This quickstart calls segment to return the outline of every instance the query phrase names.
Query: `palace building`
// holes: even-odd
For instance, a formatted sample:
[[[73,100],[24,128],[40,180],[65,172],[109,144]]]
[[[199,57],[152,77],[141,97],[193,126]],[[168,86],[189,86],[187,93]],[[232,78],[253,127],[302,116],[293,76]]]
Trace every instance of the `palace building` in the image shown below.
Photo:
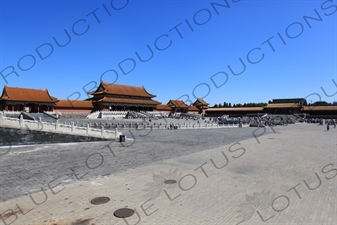
[[[198,107],[198,112],[199,114],[204,113],[205,113],[205,111],[209,108],[209,104],[204,101],[203,99],[199,98],[193,103],[193,107],[194,105],[197,109]]]
[[[266,106],[262,107],[228,107],[214,108],[210,108],[206,110],[206,114],[210,116],[219,116],[223,115],[236,116],[249,116],[269,114],[301,114],[307,117],[335,118],[337,118],[337,106],[307,106],[307,101],[303,98],[294,98],[290,99],[274,99],[267,104]]]
[[[304,105],[307,105],[306,99],[302,98],[292,98],[290,99],[273,99],[269,104],[264,107],[264,113],[275,114],[286,114],[301,113],[301,111]]]
[[[170,106],[163,104],[159,104],[156,106],[156,110],[159,111],[169,114],[171,111],[172,113],[172,108]]]
[[[93,111],[94,107],[92,102],[91,101],[77,100],[57,100],[59,101],[55,103],[54,110],[61,113],[90,113]]]
[[[301,109],[301,113],[304,113],[312,117],[330,118],[336,118],[337,120],[337,106],[335,105],[331,106],[305,106]]]
[[[0,110],[11,111],[37,112],[49,111],[53,111],[55,104],[58,100],[50,95],[47,89],[43,90],[13,87],[9,87],[5,86],[3,90],[2,94],[0,98]]]
[[[94,96],[88,100],[92,101],[94,106],[94,110],[118,110],[143,111],[151,111],[156,110],[156,106],[161,103],[152,99],[157,96],[149,93],[144,87],[145,86],[140,87],[132,86],[117,84],[112,84],[101,82],[99,86],[96,91],[91,92],[87,93]]]
[[[166,104],[171,108],[171,112],[174,113],[187,113],[188,111],[188,105],[186,105],[183,101],[179,100],[172,100],[172,99]]]

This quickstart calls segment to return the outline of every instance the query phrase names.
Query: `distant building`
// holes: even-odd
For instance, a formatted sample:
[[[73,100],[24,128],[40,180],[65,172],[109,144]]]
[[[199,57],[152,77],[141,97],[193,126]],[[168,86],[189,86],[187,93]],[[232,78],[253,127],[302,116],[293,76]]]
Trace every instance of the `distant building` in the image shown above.
[[[61,113],[90,113],[93,111],[94,107],[92,102],[91,101],[75,100],[59,100],[59,101],[55,103],[54,110]]]
[[[264,107],[264,111],[265,113],[274,114],[287,114],[300,113],[303,106],[307,105],[307,102],[305,98],[290,98],[288,99],[273,99],[271,103],[270,101],[269,104]]]
[[[193,106],[197,107],[199,109],[198,112],[199,114],[204,113],[205,113],[205,111],[209,108],[209,104],[204,101],[203,99],[199,98],[193,103]]]
[[[172,110],[173,109],[169,106],[164,104],[159,104],[156,106],[156,110],[159,111],[166,113],[170,113]]]
[[[11,111],[37,112],[49,111],[53,111],[55,103],[58,101],[55,97],[51,97],[47,89],[44,90],[13,87],[9,87],[5,86],[3,90],[2,94],[0,98],[0,110]]]
[[[336,118],[337,120],[337,106],[333,105],[331,106],[305,106],[301,109],[301,113],[305,113],[307,116],[308,117],[328,118]]]
[[[188,105],[186,105],[183,101],[179,100],[168,100],[170,101],[166,104],[170,107],[171,107],[171,112],[174,113],[187,113],[188,111]]]
[[[199,114],[199,110],[201,110],[195,106],[191,105],[193,106],[189,106],[188,109],[188,113],[191,114]]]
[[[159,111],[167,113],[175,114],[176,113],[180,113],[184,114],[185,113],[194,114],[198,114],[200,110],[199,108],[193,105],[189,106],[182,101],[180,100],[173,100],[171,99],[166,105],[162,104],[158,105],[157,106],[156,110]]]
[[[303,98],[293,98],[289,99],[274,99],[267,104],[266,106],[262,107],[237,107],[215,108],[210,108],[206,110],[206,114],[210,116],[219,116],[223,115],[236,116],[249,116],[269,114],[300,114],[305,115],[308,119],[308,117],[331,118],[337,118],[337,106],[307,106],[307,101]]]
[[[287,114],[300,113],[303,106],[298,103],[271,103],[265,106],[263,111],[266,113],[273,114]]]
[[[92,101],[94,106],[94,110],[119,110],[143,111],[152,111],[156,109],[158,104],[162,104],[161,103],[152,99],[157,96],[152,94],[151,94],[143,87],[130,86],[126,85],[116,84],[112,84],[101,82],[99,86],[95,91],[87,93],[94,96],[88,100]]]
[[[269,104],[277,104],[292,103],[297,104],[301,106],[303,106],[307,105],[307,102],[305,98],[288,98],[286,99],[273,99],[271,103],[270,101]]]

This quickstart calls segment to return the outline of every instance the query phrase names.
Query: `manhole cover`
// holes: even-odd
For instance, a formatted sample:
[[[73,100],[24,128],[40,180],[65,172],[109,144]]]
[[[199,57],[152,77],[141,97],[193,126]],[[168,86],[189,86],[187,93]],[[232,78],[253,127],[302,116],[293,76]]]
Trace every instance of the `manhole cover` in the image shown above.
[[[114,216],[120,218],[126,218],[130,217],[134,214],[134,210],[127,208],[123,208],[119,209],[114,212]]]
[[[110,202],[110,198],[106,197],[98,197],[93,199],[92,198],[91,203],[95,205],[104,204],[108,202],[109,200]]]
[[[167,184],[173,184],[177,182],[176,180],[165,180],[164,183]]]

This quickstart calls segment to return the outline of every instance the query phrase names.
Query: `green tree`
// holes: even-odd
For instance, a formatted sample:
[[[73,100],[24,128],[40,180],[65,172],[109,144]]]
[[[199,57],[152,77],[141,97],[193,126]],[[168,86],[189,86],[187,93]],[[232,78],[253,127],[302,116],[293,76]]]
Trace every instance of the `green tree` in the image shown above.
[[[312,104],[315,106],[328,106],[331,104],[325,101],[317,101]]]

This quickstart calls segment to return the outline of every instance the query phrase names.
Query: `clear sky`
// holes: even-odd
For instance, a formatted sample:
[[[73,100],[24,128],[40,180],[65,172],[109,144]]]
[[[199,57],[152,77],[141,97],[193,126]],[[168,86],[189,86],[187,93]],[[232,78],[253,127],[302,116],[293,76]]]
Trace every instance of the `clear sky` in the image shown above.
[[[255,1],[251,0],[215,0],[211,1],[173,0],[159,1],[149,0],[114,0],[94,1],[42,0],[26,1],[1,0],[0,67],[0,86],[22,87],[41,89],[48,89],[51,95],[60,99],[85,99],[89,97],[86,92],[96,88],[102,78],[105,82],[138,86],[145,86],[148,92],[157,95],[156,100],[165,104],[171,99],[180,99],[188,103],[202,97],[211,105],[227,102],[235,103],[266,102],[275,98],[307,98],[307,102],[322,100],[330,102],[337,100],[337,0],[304,0],[300,1],[266,0]]]

